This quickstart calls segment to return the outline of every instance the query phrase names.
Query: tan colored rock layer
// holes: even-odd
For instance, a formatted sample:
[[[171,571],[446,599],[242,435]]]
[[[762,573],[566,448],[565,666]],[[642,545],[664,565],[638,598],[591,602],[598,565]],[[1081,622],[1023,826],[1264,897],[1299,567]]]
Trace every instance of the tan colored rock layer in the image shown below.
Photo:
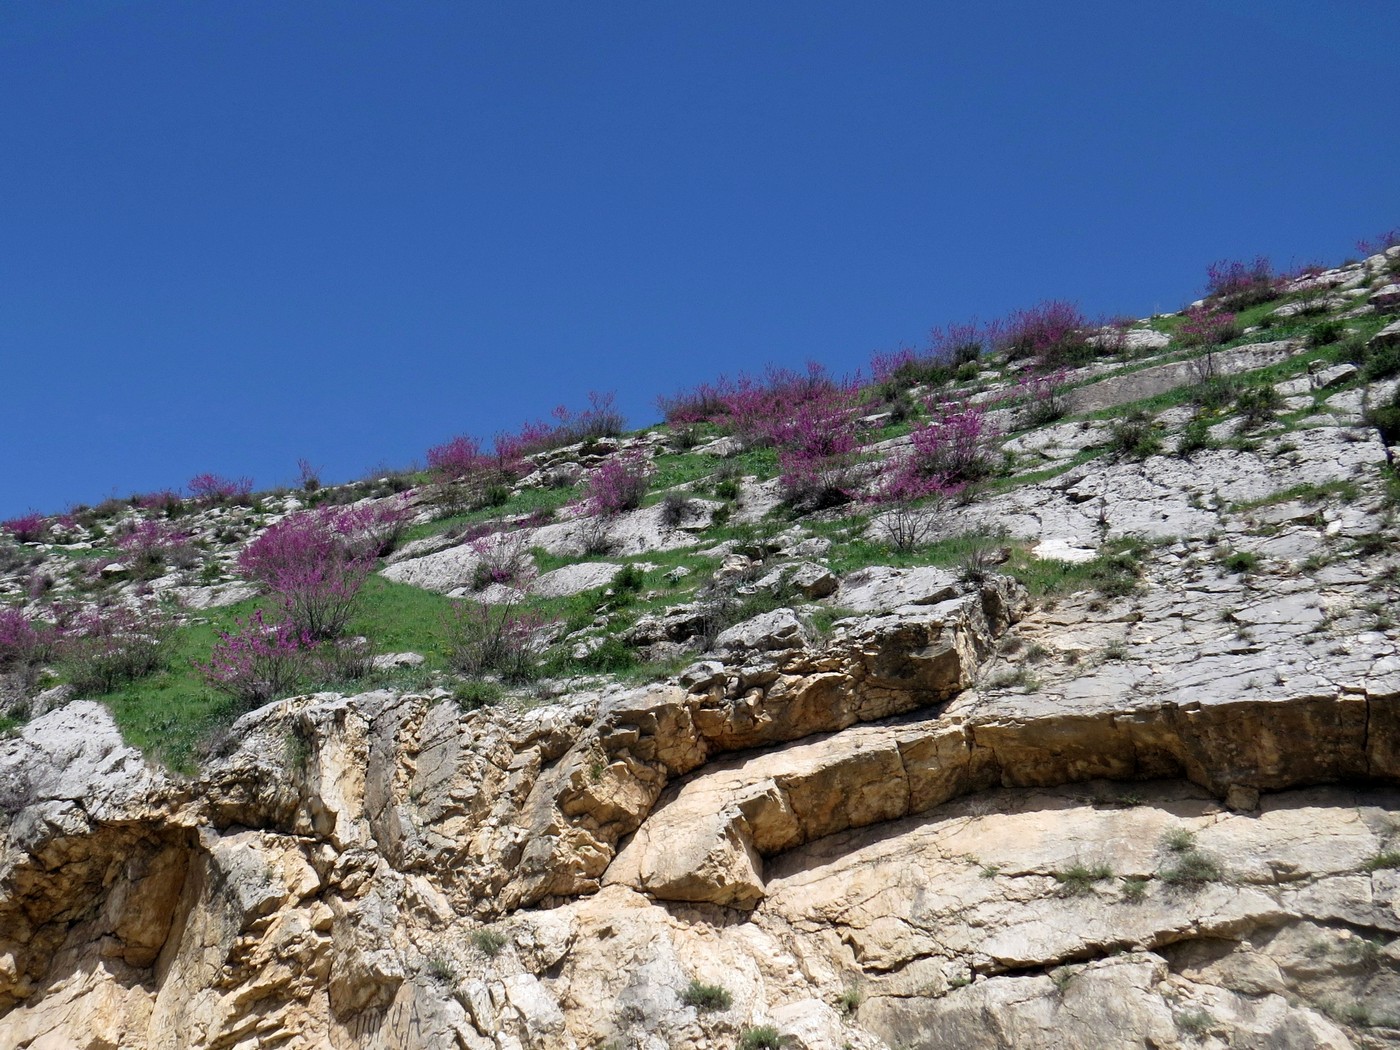
[[[0,986],[9,1010],[0,1027],[14,1045],[96,1046],[577,1047],[625,1033],[672,1032],[671,1046],[713,1047],[734,1041],[737,1021],[676,1012],[675,998],[695,972],[744,988],[740,1012],[754,1023],[777,1019],[807,1047],[937,1045],[976,1029],[986,1047],[1046,1045],[1057,1024],[1087,1033],[1127,1000],[1137,1035],[1178,1031],[1161,987],[1172,980],[1166,948],[1184,936],[1164,897],[1145,925],[1052,918],[1061,905],[1052,871],[1038,874],[1039,918],[1014,919],[1029,883],[991,880],[1003,904],[994,921],[968,915],[985,882],[965,883],[924,932],[910,932],[934,885],[903,882],[929,861],[917,824],[898,823],[972,791],[1181,776],[1219,796],[1349,779],[1396,780],[1396,693],[1385,674],[1328,695],[1102,697],[1099,702],[969,692],[1000,633],[1022,614],[1019,589],[997,580],[980,593],[843,623],[821,650],[807,649],[779,616],[771,634],[792,649],[757,638],[736,662],[696,665],[679,686],[621,691],[507,717],[390,693],[299,698],[251,714],[236,730],[242,742],[193,787],[150,773],[114,736],[77,731],[73,720],[101,721],[99,709],[77,704],[35,721],[5,752],[8,774],[24,768],[0,865]],[[1390,928],[1372,913],[1292,901],[1212,925],[1218,936],[1342,915],[1364,929]],[[1345,1046],[1323,1014],[1280,1006],[1262,1020],[1232,999],[1240,1030],[1299,1033],[1295,1046]],[[1045,998],[1046,967],[1078,964],[1123,947],[1149,952],[1133,961],[1091,963],[1070,1015]],[[810,990],[849,981],[877,982],[856,1029]],[[618,962],[609,941],[629,922],[637,971],[593,1003],[583,989]],[[511,915],[507,953],[498,964],[467,948],[480,920]],[[817,855],[856,857],[817,889],[798,890]],[[856,842],[890,844],[889,871],[863,876]],[[1007,832],[1010,851],[1033,857],[1025,830]],[[1002,1027],[981,1032],[971,1018],[991,1008]],[[716,904],[754,909],[748,922],[735,924]],[[1050,840],[1070,833],[1063,819],[1046,820]]]

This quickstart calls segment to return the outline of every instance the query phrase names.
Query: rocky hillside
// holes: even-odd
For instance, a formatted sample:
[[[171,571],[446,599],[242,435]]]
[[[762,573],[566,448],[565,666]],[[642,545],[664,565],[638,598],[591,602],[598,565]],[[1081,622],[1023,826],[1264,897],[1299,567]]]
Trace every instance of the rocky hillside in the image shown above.
[[[11,525],[0,555],[7,619],[0,622],[0,1048],[443,1048],[519,1050],[1345,1047],[1400,1046],[1400,491],[1387,444],[1400,442],[1400,246],[1361,262],[1281,279],[1249,273],[1187,312],[1030,344],[990,337],[984,353],[886,362],[873,385],[841,387],[815,373],[782,432],[744,430],[740,398],[780,388],[741,384],[677,401],[666,426],[538,449],[481,475],[476,448],[443,446],[427,473],[259,495],[213,485],[197,499],[148,497]],[[349,592],[342,622],[307,629],[286,578],[259,569],[274,540],[314,521],[336,542]]]

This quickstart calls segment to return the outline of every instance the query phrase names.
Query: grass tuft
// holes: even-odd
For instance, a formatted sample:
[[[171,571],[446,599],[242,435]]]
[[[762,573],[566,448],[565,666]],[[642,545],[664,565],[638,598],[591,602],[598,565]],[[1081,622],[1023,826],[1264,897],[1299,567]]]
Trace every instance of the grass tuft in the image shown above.
[[[1077,863],[1064,871],[1051,872],[1060,887],[1060,893],[1064,896],[1084,896],[1092,892],[1093,884],[1114,877],[1110,866],[1101,863],[1093,866],[1087,866],[1082,863]]]
[[[703,983],[693,978],[681,995],[681,1003],[701,1011],[720,1011],[729,1009],[732,1004],[732,994],[722,986]]]

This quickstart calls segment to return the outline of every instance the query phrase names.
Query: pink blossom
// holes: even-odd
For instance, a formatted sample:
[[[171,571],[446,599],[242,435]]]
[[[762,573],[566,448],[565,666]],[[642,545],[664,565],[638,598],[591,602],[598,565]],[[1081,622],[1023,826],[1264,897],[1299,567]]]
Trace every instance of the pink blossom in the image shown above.
[[[290,621],[268,624],[259,608],[245,620],[236,619],[234,631],[220,632],[208,663],[194,664],[209,684],[249,706],[285,695],[293,690],[305,673],[305,656],[316,647],[312,637],[307,631],[298,631]]]

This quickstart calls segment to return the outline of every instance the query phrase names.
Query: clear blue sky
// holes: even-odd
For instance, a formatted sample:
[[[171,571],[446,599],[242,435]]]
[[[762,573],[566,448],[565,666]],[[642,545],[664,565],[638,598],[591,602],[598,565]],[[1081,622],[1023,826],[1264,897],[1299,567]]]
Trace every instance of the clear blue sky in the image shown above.
[[[611,388],[634,425],[652,421],[654,395],[727,371],[816,358],[842,371],[864,364],[872,351],[920,344],[933,323],[998,315],[1047,297],[1073,298],[1090,314],[1174,310],[1198,293],[1209,261],[1265,253],[1279,265],[1348,257],[1356,240],[1400,223],[1400,142],[1395,57],[1400,7],[1394,0],[983,2],[416,2],[5,0],[0,22],[0,516],[181,484],[200,471],[253,476],[260,487],[291,481],[303,455],[336,481],[411,460],[459,431],[484,436]]]

